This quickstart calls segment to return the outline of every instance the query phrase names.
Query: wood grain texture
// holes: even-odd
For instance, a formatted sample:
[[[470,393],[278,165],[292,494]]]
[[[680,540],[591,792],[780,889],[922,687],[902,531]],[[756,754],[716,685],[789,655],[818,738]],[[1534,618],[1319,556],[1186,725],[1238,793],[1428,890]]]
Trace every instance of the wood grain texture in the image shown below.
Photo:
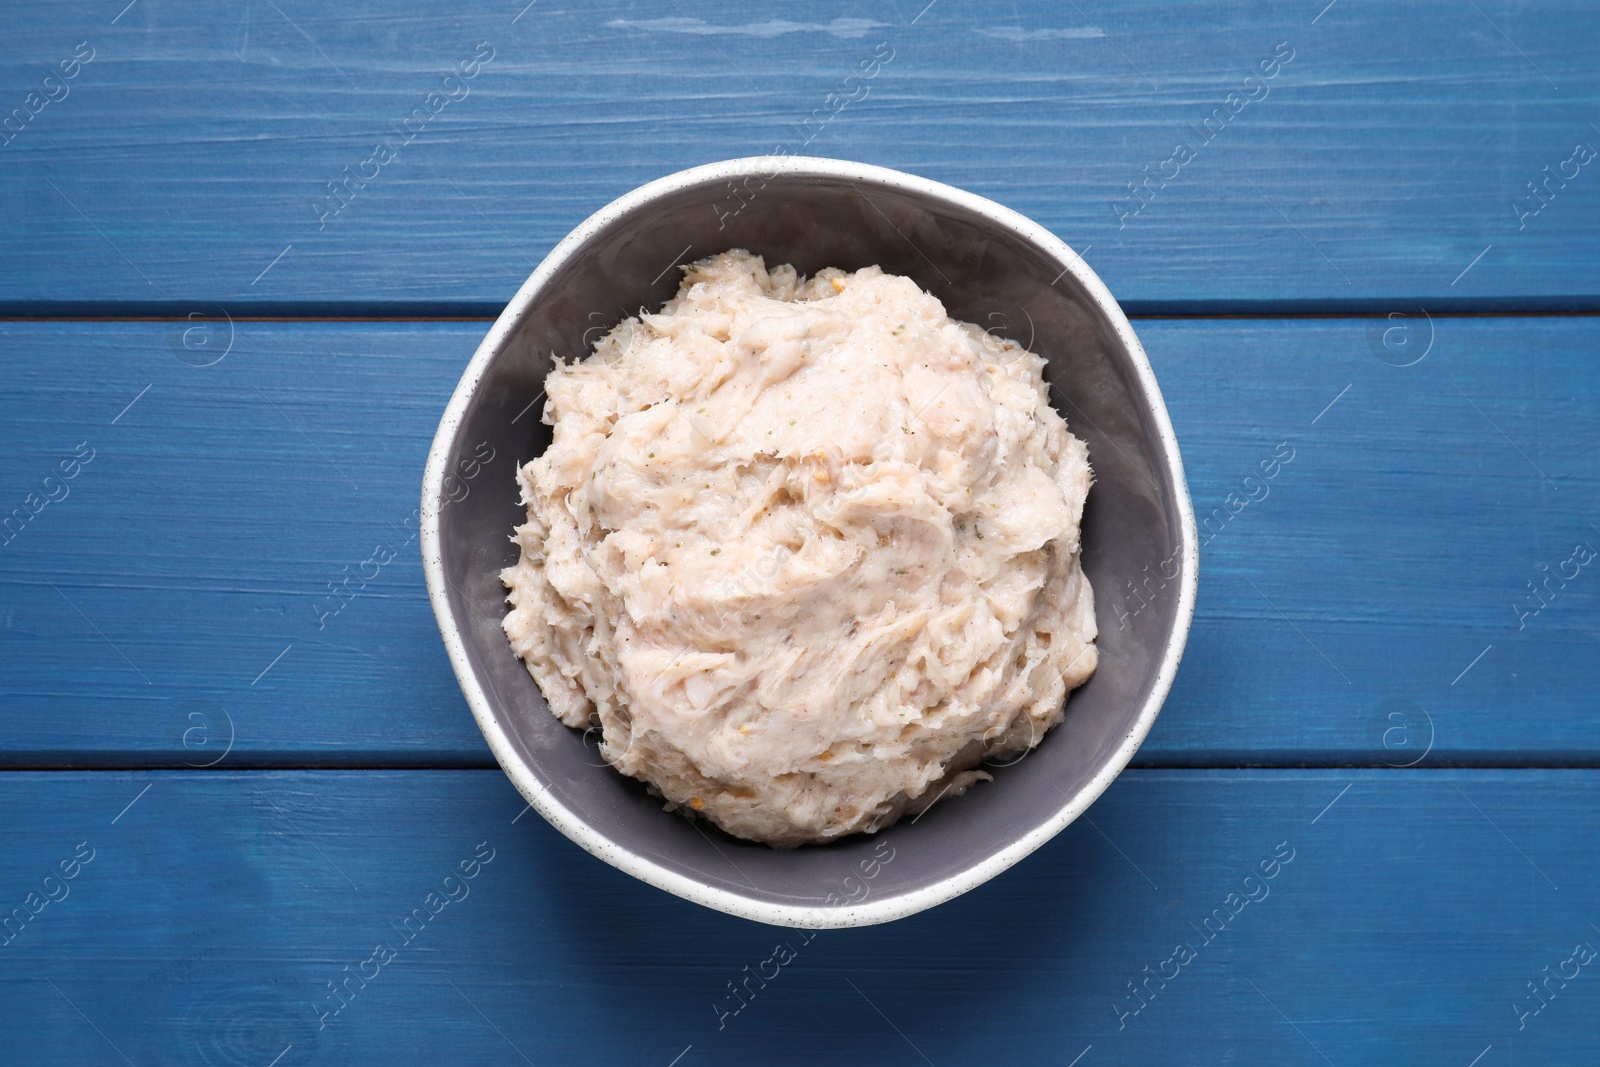
[[[975,191],[1031,215],[1076,246],[1133,310],[1378,308],[1592,309],[1600,305],[1600,179],[1572,160],[1577,143],[1600,149],[1600,75],[1592,61],[1593,12],[1582,2],[1376,5],[1235,3],[1198,12],[1173,4],[841,3],[758,9],[732,4],[411,3],[401,10],[369,0],[327,8],[300,0],[32,5],[13,13],[0,46],[0,115],[25,110],[0,154],[0,216],[12,253],[0,259],[0,314],[155,308],[182,313],[200,305],[399,314],[462,307],[495,312],[553,243],[593,210],[642,182],[692,164],[782,148],[894,166]],[[70,81],[49,89],[43,78],[85,42],[94,56]],[[483,41],[494,55],[466,82],[443,81]],[[349,169],[361,175],[331,218],[328,187]],[[883,43],[893,54],[867,82],[847,82]],[[1246,75],[1293,53],[1264,84],[1246,86]],[[429,109],[411,137],[395,129],[418,108]],[[1159,176],[1141,199],[1129,199],[1148,168]],[[396,158],[363,167],[381,142]]]
[[[1179,5],[928,0],[774,7],[669,3],[100,0],[8,10],[0,48],[0,317],[168,317],[176,322],[0,322],[0,1003],[5,1062],[253,1067],[367,1063],[918,1064],[1545,1064],[1590,1062],[1599,1013],[1600,731],[1599,578],[1577,548],[1600,549],[1600,318],[1442,315],[1446,312],[1600,312],[1600,158],[1600,92],[1594,11],[1578,1]],[[660,893],[586,855],[530,812],[494,765],[451,676],[424,594],[413,525],[423,459],[441,410],[486,322],[309,322],[298,319],[492,317],[557,239],[611,198],[677,168],[776,148],[898,167],[983,194],[1033,217],[1078,248],[1132,313],[1370,314],[1368,318],[1149,318],[1138,321],[1182,445],[1204,543],[1199,607],[1176,687],[1136,763],[1087,814],[1024,863],[958,900],[890,926],[805,936],[735,920]],[[1170,590],[1098,589],[1102,627]],[[509,484],[514,457],[496,457],[469,490]],[[333,194],[384,143],[395,157]],[[1253,67],[1290,52],[1272,78],[1247,86]]]
[[[1600,844],[1592,817],[1600,785],[1595,771],[1182,771],[1128,771],[1081,820],[1020,865],[953,903],[884,927],[804,935],[734,919],[667,896],[587,856],[531,813],[498,771],[0,774],[4,810],[27,815],[8,831],[0,906],[19,909],[83,843],[94,855],[0,950],[0,995],[11,1041],[32,1063],[261,1065],[411,1062],[708,1064],[967,1063],[1065,1064],[1092,1046],[1079,1065],[1246,1062],[1357,1065],[1430,1062],[1489,1065],[1586,1062],[1600,1000],[1595,964],[1563,966],[1578,945],[1600,946],[1592,904]],[[727,988],[760,971],[741,1010]],[[1127,983],[1142,983],[1154,973],[1138,1013]],[[781,967],[765,963],[786,942],[796,957]],[[1182,944],[1195,953],[1182,967],[1163,966]],[[445,877],[489,853],[470,879]],[[364,969],[337,1000],[328,986]],[[381,942],[393,958],[363,968]]]
[[[426,599],[411,524],[425,451],[445,401],[484,324],[237,323],[227,357],[201,369],[179,360],[181,323],[37,323],[0,326],[7,363],[0,398],[0,496],[9,515],[80,442],[96,450],[92,461],[0,550],[6,600],[0,614],[0,759],[13,766],[201,765],[228,753],[231,765],[492,765],[449,670]],[[1137,323],[1172,412],[1205,540],[1198,612],[1176,686],[1139,761],[1192,764],[1592,763],[1600,759],[1594,617],[1600,581],[1590,567],[1547,586],[1580,543],[1600,549],[1600,395],[1591,370],[1600,324],[1595,318],[1441,318],[1412,320],[1153,320]],[[380,545],[398,553],[337,612],[327,584],[359,572]],[[1143,601],[1128,587],[1096,590],[1102,628]],[[515,457],[496,457],[468,491],[509,486]],[[1261,479],[1285,443],[1294,457]],[[205,336],[222,346],[226,323]]]

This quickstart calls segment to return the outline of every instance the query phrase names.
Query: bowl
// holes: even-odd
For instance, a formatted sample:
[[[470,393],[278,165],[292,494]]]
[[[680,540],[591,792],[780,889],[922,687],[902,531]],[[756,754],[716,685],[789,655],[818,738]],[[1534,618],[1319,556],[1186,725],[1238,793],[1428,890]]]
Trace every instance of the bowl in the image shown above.
[[[499,316],[468,365],[445,411],[426,464],[421,509],[422,552],[429,595],[455,674],[494,755],[531,807],[585,850],[652,885],[706,906],[759,922],[798,928],[849,928],[908,916],[968,891],[1029,855],[1084,812],[1128,762],[1155,720],[1178,666],[1196,600],[1198,557],[1195,525],[1175,436],[1145,353],[1114,298],[1080,256],[1045,228],[987,199],[913,175],[848,161],[770,155],[704,165],[655,180],[603,207],[554,247]],[[1014,765],[990,769],[996,779],[877,834],[781,852],[663,810],[662,800],[600,760],[592,737],[559,724],[499,627],[506,608],[499,572],[518,558],[510,533],[525,518],[512,466],[540,455],[551,439],[539,403],[551,357],[578,358],[606,331],[642,307],[655,310],[676,292],[684,263],[737,246],[809,274],[831,265],[850,271],[873,264],[913,279],[941,300],[952,317],[984,326],[1045,356],[1053,400],[1075,434],[1086,440],[1096,478],[1082,521],[1083,566],[1096,591],[1100,665],[1090,681],[1070,695],[1063,722]]]

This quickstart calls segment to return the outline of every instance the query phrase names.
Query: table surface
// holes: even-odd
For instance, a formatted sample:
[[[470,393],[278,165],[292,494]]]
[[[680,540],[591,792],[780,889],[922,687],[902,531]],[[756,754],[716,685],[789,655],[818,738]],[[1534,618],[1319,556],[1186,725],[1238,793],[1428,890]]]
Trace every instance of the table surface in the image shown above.
[[[1546,1064],[1592,1062],[1600,996],[1600,739],[1596,556],[1600,549],[1600,175],[1600,23],[1587,3],[1044,4],[954,0],[770,8],[715,4],[95,0],[10,11],[0,43],[0,721],[0,1004],[12,1063],[251,1065],[402,1063],[1021,1063]],[[1089,813],[1022,864],[956,901],[884,927],[806,934],[739,921],[662,894],[591,858],[532,814],[494,764],[451,675],[425,597],[413,523],[422,461],[447,395],[494,314],[556,240],[611,197],[682,166],[778,149],[894,166],[984,194],[1036,218],[1081,251],[1133,315],[1172,413],[1203,533],[1199,610],[1172,697],[1134,762]],[[1243,477],[1284,441],[1294,450],[1265,497],[1238,508]],[[345,604],[328,592],[381,548],[396,555]],[[509,478],[514,457],[498,457],[479,477]],[[1103,612],[1131,594],[1100,590]]]

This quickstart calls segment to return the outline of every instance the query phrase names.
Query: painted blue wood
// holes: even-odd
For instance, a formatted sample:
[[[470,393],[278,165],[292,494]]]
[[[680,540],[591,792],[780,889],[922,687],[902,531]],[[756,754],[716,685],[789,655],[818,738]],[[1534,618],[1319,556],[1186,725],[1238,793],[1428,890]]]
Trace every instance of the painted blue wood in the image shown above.
[[[640,183],[688,165],[780,148],[896,166],[990,196],[1036,218],[1085,252],[1116,294],[1136,309],[1474,307],[1592,309],[1600,304],[1600,184],[1589,156],[1600,144],[1600,74],[1593,63],[1594,14],[1583,2],[1362,4],[1074,5],[909,1],[789,6],[514,3],[313,4],[303,0],[34,4],[11,12],[0,48],[0,190],[0,220],[12,254],[0,259],[0,313],[20,314],[134,307],[333,308],[398,315],[453,306],[495,311],[554,242],[594,209]]]
[[[236,757],[399,762],[486,760],[487,751],[462,702],[424,595],[416,537],[422,463],[445,401],[484,327],[450,324],[296,326],[205,324],[23,325],[4,328],[8,363],[5,423],[22,429],[1,462],[9,516],[31,499],[47,501],[0,549],[7,589],[0,688],[6,693],[7,759],[25,764],[80,758],[113,765],[125,753],[158,753],[174,764],[207,764],[228,750]],[[70,481],[59,478],[59,464],[82,446],[94,454]],[[485,470],[480,478],[514,478],[508,456]]]
[[[1181,761],[1312,762],[1408,764],[1428,754],[1433,761],[1592,763],[1600,751],[1592,695],[1600,685],[1594,626],[1600,591],[1593,563],[1600,551],[1600,385],[1594,375],[1595,319],[1441,319],[1155,322],[1137,324],[1159,374],[1184,454],[1201,533],[1201,587],[1195,625],[1177,684],[1143,758]],[[1260,476],[1281,441],[1295,454],[1270,480]],[[1120,610],[1137,610],[1141,600],[1129,595]]]
[[[5,367],[0,397],[0,517],[34,499],[43,507],[0,546],[0,760],[12,766],[205,765],[226,753],[233,765],[492,765],[446,662],[424,594],[412,523],[424,455],[440,410],[485,323],[237,323],[224,359],[199,368],[228,345],[227,323],[13,323],[0,328]],[[1138,323],[1173,414],[1204,539],[1199,610],[1176,687],[1139,760],[1165,764],[1478,762],[1595,763],[1600,752],[1592,695],[1600,685],[1592,635],[1600,579],[1573,557],[1576,545],[1599,549],[1600,397],[1592,371],[1596,318],[1441,318],[1407,320],[1147,320]],[[1103,628],[1167,590],[1098,589]],[[496,457],[467,490],[508,485],[515,457]],[[349,578],[347,602],[328,590]]]
[[[958,900],[889,926],[806,935],[726,917],[653,890],[586,855],[530,813],[498,771],[0,774],[8,825],[0,907],[36,911],[0,947],[0,996],[10,1045],[34,1064],[343,1064],[389,1062],[732,1064],[902,1063],[1143,1064],[1154,1062],[1376,1065],[1421,1062],[1488,1065],[1588,1062],[1600,997],[1592,887],[1600,871],[1596,771],[1179,771],[1128,771],[1080,821],[1019,866]]]
[[[0,323],[0,811],[0,1000],[11,1056],[38,1063],[329,1064],[378,1062],[911,1063],[1564,1063],[1593,1058],[1597,770],[1439,769],[1441,764],[1597,764],[1594,549],[1600,424],[1593,318],[1450,318],[1442,310],[1596,310],[1600,89],[1586,4],[1451,3],[1089,7],[944,1],[753,10],[735,5],[414,4],[113,0],[11,11],[0,44],[0,315],[169,315],[175,322]],[[423,594],[412,525],[422,459],[439,412],[485,323],[258,323],[245,315],[491,316],[555,241],[609,198],[677,167],[779,147],[900,167],[985,194],[1035,217],[1076,246],[1134,312],[1379,312],[1369,319],[1160,319],[1139,321],[1182,441],[1204,540],[1200,604],[1186,662],[1141,762],[1083,819],[1020,866],[960,900],[888,927],[802,936],[724,917],[659,893],[593,860],[537,819],[496,770],[238,771],[243,766],[492,767],[449,672]],[[1100,590],[1103,626],[1170,590]],[[1358,764],[1376,769],[1198,769],[1195,765]],[[28,772],[69,765],[213,770]],[[510,476],[500,456],[470,490]]]

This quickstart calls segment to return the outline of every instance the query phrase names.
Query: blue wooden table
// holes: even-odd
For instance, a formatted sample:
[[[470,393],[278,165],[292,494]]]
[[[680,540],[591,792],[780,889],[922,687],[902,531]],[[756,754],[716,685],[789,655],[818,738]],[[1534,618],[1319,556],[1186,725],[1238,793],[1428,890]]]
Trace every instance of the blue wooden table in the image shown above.
[[[258,1065],[405,1063],[864,1064],[1592,1064],[1600,1009],[1600,497],[1600,68],[1600,21],[1587,3],[1327,0],[1211,6],[947,0],[754,8],[728,3],[93,0],[8,10],[0,45],[0,723],[0,1062]],[[451,676],[422,588],[415,513],[423,455],[450,389],[493,315],[555,241],[614,195],[682,166],[779,148],[894,166],[976,191],[1035,217],[1080,250],[1134,316],[1174,417],[1203,533],[1199,611],[1172,698],[1134,764],[1083,819],[1018,867],[955,902],[881,928],[800,934],[736,920],[664,895],[589,857],[529,812],[489,756]],[[1293,454],[1263,496],[1237,508],[1244,476],[1285,442]],[[871,56],[880,68],[837,106],[842,81]]]

